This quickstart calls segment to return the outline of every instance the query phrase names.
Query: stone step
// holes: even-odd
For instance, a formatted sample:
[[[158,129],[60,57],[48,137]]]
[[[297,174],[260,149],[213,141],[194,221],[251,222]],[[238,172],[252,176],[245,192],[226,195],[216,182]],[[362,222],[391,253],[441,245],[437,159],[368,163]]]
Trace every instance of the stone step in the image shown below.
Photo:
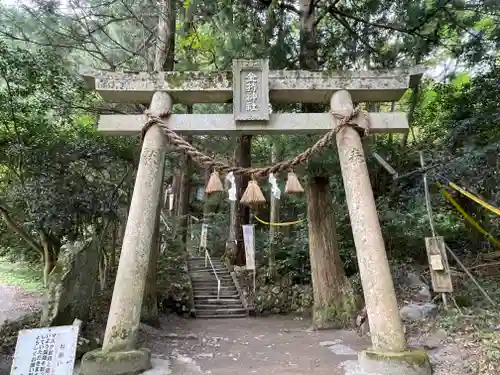
[[[217,291],[218,289],[218,284],[216,282],[212,283],[196,284],[197,283],[192,284],[193,290],[201,292],[210,290]],[[230,292],[237,292],[237,290],[233,285],[229,284],[221,283],[221,294],[223,291]]]
[[[213,269],[210,267],[206,267],[202,266],[204,267],[194,267],[190,268],[190,271],[194,273],[197,272],[206,272],[213,273]],[[229,273],[229,271],[224,267],[215,267],[215,271],[218,273]]]
[[[209,274],[207,275],[199,276],[195,276],[191,275],[191,279],[197,281],[205,281],[205,280],[209,281],[214,280],[216,281],[217,279],[214,274]],[[229,281],[233,281],[233,280],[230,276],[226,276],[218,275],[218,279],[221,280]]]
[[[211,289],[196,289],[192,292],[195,296],[200,295],[217,295],[218,290],[216,289],[218,288],[213,288]],[[238,291],[235,289],[233,290],[221,290],[220,293],[221,296],[226,295],[235,296],[233,295],[238,295]]]
[[[217,296],[217,289],[213,289],[211,290],[197,290],[193,293],[195,297],[200,296],[208,295],[209,296]],[[237,298],[234,296],[239,296],[237,289],[232,291],[221,291],[220,294],[221,298],[223,295],[225,299],[227,297],[233,298]]]
[[[201,265],[205,266],[205,259],[203,258],[201,259],[197,259],[193,260],[193,259],[188,260],[188,265]],[[213,259],[211,263],[215,265],[225,266],[225,265],[222,261]],[[207,260],[207,266],[210,266],[210,261]]]
[[[219,305],[228,304],[228,305],[235,304],[240,304],[241,306],[241,301],[239,298],[235,297],[230,297],[222,296],[218,299],[217,300],[217,296],[212,296],[208,298],[196,298],[195,303],[196,304],[204,304],[206,303],[211,304],[211,303]]]
[[[217,293],[218,290],[217,287],[193,287],[193,290],[196,294],[196,292],[200,293],[207,292],[213,292]],[[223,293],[236,293],[239,291],[234,287],[221,287],[220,291],[221,295]]]
[[[188,267],[191,269],[196,269],[200,268],[201,269],[212,269],[212,267],[210,263],[208,263],[205,267],[205,263],[203,262],[199,262],[201,263],[188,263]],[[226,269],[227,271],[227,268],[225,264],[216,262],[212,262],[214,268],[219,269]]]
[[[208,314],[215,315],[223,314],[227,315],[238,314],[246,314],[246,310],[242,307],[238,308],[207,308],[199,309],[195,307],[195,312],[197,316],[200,315]]]
[[[193,290],[193,294],[196,296],[201,295],[217,295],[218,291],[216,287],[215,288],[209,289],[197,289]],[[234,289],[232,290],[220,290],[220,295],[228,295],[232,296],[234,295],[238,295],[238,290]]]
[[[216,292],[214,296],[214,294],[195,294],[194,297],[195,301],[199,300],[208,299],[213,299],[215,296],[215,299],[217,295]],[[233,299],[239,298],[239,295],[237,294],[230,295],[230,294],[225,295],[221,294],[221,298],[235,298]]]
[[[217,289],[212,289],[210,290],[194,290],[194,296],[202,295],[206,295],[217,296]],[[228,291],[220,291],[220,296],[226,298],[226,296],[230,296],[230,298],[236,298],[233,296],[237,296],[239,295],[237,290],[232,290]]]
[[[190,267],[189,270],[190,272],[197,273],[201,273],[205,272],[209,273],[213,273],[213,269],[211,267],[207,268],[203,267]],[[229,273],[228,269],[224,267],[214,267],[217,273]]]
[[[190,274],[209,274],[213,275],[214,273],[212,269],[206,269],[198,268],[200,269],[192,268],[188,270]],[[229,275],[230,277],[230,272],[226,269],[219,269],[221,270],[216,269],[216,273],[219,275],[220,274]]]
[[[216,280],[212,280],[214,281],[204,282],[192,282],[193,288],[194,289],[210,289],[214,288],[217,289],[218,284]],[[225,282],[221,282],[221,290],[227,290],[232,289],[230,290],[236,289],[235,285],[233,283]]]
[[[231,309],[242,309],[244,310],[243,306],[240,304],[225,305],[215,304],[195,304],[195,310],[197,311],[202,310],[200,311],[209,310],[217,310],[226,309],[224,310]]]
[[[249,316],[245,313],[246,314],[232,314],[228,315],[222,314],[217,315],[209,314],[196,314],[196,318],[201,319],[228,319],[245,318]]]
[[[196,285],[206,285],[210,286],[213,285],[217,286],[217,279],[214,277],[210,278],[202,279],[191,279],[191,284]],[[226,286],[234,286],[234,284],[233,279],[219,279],[221,283],[221,285]]]

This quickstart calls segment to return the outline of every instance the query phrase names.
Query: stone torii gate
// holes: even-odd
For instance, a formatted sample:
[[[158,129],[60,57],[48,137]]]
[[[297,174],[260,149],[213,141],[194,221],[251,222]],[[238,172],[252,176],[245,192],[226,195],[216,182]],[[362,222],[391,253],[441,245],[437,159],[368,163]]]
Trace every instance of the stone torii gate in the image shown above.
[[[408,88],[416,86],[423,73],[405,70],[354,72],[268,71],[268,60],[233,60],[233,71],[217,72],[170,72],[136,73],[94,71],[82,72],[84,79],[105,101],[115,103],[150,103],[149,115],[163,119],[170,130],[182,135],[259,134],[299,134],[328,133],[343,120],[328,113],[297,113],[269,114],[269,103],[329,103],[333,112],[349,117],[353,111],[353,102],[391,102],[399,100]],[[391,374],[431,374],[426,352],[408,350],[398,307],[360,135],[355,126],[343,126],[336,134],[337,145],[371,333],[372,347],[359,355],[360,370],[364,373]],[[153,124],[146,130],[124,237],[117,275],[102,349],[86,353],[82,360],[81,373],[85,375],[104,374],[116,375],[137,373],[150,367],[150,352],[146,349],[137,349],[136,342],[157,211],[161,193],[166,144],[166,140],[162,127]],[[396,112],[358,113],[352,121],[362,127],[368,124],[370,133],[404,133],[408,131],[408,122],[405,114]],[[139,135],[150,118],[145,115],[101,115],[98,128],[101,133],[111,135]],[[233,101],[233,114],[170,114],[173,104],[225,103]]]

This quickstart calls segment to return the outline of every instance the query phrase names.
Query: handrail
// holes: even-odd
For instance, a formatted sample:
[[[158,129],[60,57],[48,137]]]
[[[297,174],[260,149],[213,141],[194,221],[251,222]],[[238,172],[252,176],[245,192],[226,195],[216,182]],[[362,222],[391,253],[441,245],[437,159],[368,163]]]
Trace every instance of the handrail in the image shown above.
[[[217,290],[217,300],[221,299],[220,298],[221,281],[217,274],[217,273],[213,264],[209,253],[207,249],[205,247],[205,266],[206,268],[208,264],[207,262],[207,258],[210,263],[212,269],[217,280],[217,285],[218,283]]]

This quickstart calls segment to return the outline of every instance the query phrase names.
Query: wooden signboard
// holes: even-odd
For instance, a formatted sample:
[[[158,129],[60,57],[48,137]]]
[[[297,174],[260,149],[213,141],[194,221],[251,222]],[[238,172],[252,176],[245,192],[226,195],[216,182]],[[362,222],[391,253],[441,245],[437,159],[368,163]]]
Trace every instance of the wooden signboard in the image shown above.
[[[425,240],[426,248],[429,261],[429,266],[433,289],[437,293],[449,293],[453,292],[453,288],[445,246],[444,237],[426,237]]]

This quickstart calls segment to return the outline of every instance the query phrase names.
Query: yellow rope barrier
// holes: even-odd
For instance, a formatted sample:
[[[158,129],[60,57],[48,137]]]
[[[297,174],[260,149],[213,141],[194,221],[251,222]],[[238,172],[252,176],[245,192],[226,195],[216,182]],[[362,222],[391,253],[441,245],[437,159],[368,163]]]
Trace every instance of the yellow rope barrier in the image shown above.
[[[500,242],[490,233],[480,226],[480,224],[476,221],[469,215],[465,211],[453,197],[444,189],[440,183],[436,184],[441,188],[441,192],[445,199],[449,201],[462,216],[475,227],[478,231],[484,235],[489,239],[491,243],[500,248]]]
[[[299,220],[298,221],[286,222],[278,223],[280,222],[268,222],[261,219],[255,215],[253,217],[259,222],[266,225],[275,226],[287,226],[299,224],[305,221],[305,219]]]
[[[462,188],[458,186],[452,182],[449,182],[449,185],[454,189],[482,206],[487,209],[500,216],[500,209],[495,207],[472,194]]]

